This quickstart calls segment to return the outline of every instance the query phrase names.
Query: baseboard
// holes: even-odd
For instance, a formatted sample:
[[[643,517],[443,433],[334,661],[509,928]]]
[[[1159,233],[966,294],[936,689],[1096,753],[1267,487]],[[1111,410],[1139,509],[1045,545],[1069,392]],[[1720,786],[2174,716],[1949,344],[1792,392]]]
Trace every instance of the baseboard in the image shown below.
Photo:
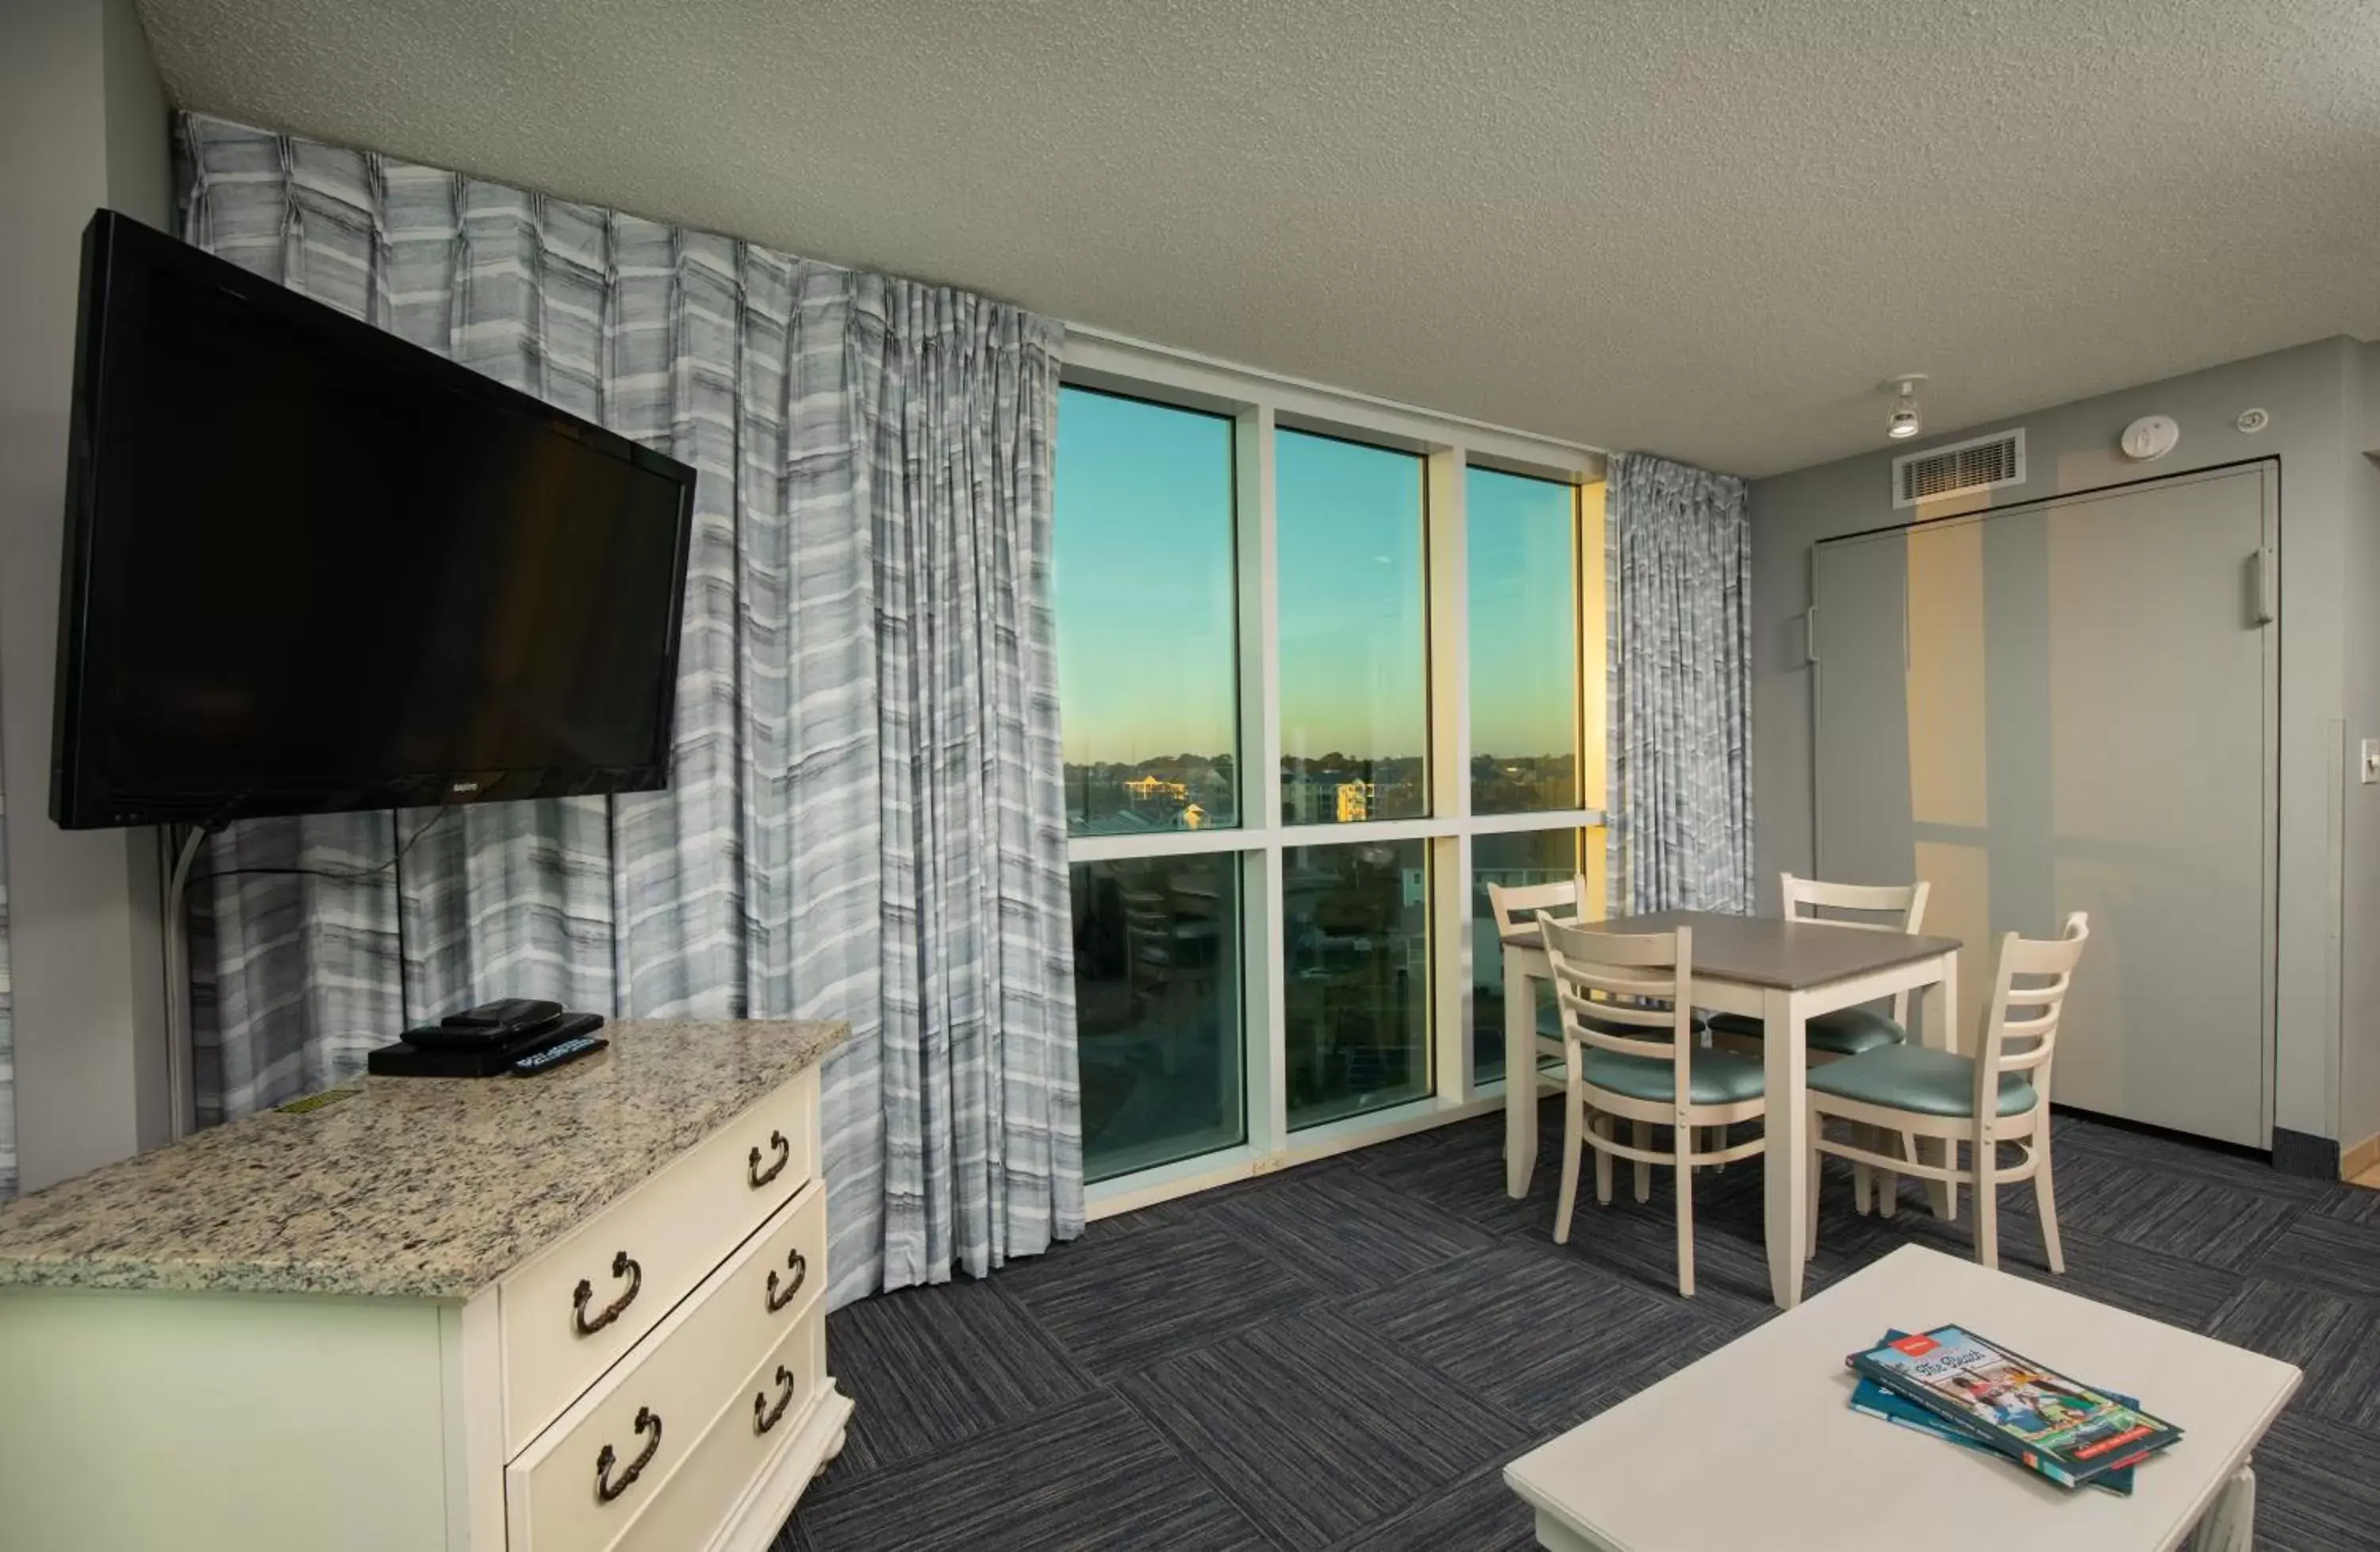
[[[2375,1134],[2344,1150],[2341,1157],[2340,1176],[2342,1180],[2354,1180],[2380,1163],[2380,1134]]]
[[[2175,1141],[2206,1150],[2273,1164],[2274,1149],[2216,1139],[2188,1132],[2058,1102],[2051,1104],[2054,1115],[2075,1118],[2122,1132]]]
[[[2340,1145],[2337,1140],[2275,1127],[2273,1134],[2272,1163],[2277,1170],[2294,1175],[2334,1181],[2342,1179]]]

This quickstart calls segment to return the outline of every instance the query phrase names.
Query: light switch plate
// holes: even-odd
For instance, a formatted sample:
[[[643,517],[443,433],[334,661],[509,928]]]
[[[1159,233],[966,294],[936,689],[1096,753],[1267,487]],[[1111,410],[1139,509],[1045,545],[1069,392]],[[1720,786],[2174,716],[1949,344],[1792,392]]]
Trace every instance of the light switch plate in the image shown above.
[[[2361,742],[2361,780],[2363,784],[2380,783],[2380,739],[2367,738]]]

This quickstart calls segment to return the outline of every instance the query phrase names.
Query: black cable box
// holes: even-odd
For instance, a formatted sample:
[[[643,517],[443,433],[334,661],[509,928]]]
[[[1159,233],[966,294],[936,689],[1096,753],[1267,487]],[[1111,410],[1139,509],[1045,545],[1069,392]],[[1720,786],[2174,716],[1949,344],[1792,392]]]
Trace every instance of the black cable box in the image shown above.
[[[427,1048],[401,1040],[373,1049],[367,1057],[367,1072],[374,1075],[459,1078],[493,1076],[506,1073],[514,1061],[567,1039],[601,1028],[605,1020],[595,1013],[569,1013],[510,1039],[462,1047]]]

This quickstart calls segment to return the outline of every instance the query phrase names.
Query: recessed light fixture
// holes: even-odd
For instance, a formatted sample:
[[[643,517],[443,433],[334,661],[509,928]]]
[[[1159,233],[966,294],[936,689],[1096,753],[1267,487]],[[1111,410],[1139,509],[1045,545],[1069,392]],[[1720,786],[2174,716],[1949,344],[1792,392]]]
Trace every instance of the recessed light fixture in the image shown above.
[[[1885,382],[1884,388],[1895,394],[1895,402],[1888,422],[1888,437],[1894,440],[1905,440],[1917,436],[1923,430],[1922,413],[1916,394],[1919,385],[1927,381],[1925,373],[1900,373]]]

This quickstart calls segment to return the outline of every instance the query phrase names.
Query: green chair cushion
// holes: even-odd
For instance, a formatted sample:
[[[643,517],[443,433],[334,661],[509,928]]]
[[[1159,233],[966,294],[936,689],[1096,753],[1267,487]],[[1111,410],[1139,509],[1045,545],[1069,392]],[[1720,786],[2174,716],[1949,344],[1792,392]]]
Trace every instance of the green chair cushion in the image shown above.
[[[1938,1117],[1971,1118],[1975,1072],[1973,1059],[1925,1047],[1903,1044],[1878,1049],[1843,1061],[1811,1066],[1807,1079],[1810,1089],[1854,1102]],[[1997,1114],[2009,1117],[2029,1111],[2038,1101],[2026,1072],[2002,1073]]]
[[[1806,1048],[1838,1056],[1851,1056],[1906,1042],[1906,1033],[1900,1025],[1885,1013],[1872,1007],[1857,1006],[1817,1015],[1805,1023]],[[1743,1015],[1722,1013],[1712,1016],[1711,1026],[1715,1032],[1747,1039],[1760,1039],[1763,1035],[1763,1021]]]
[[[1583,1069],[1584,1080],[1590,1085],[1645,1101],[1670,1102],[1674,1098],[1674,1067],[1666,1060],[1634,1057],[1592,1048],[1585,1049]],[[1766,1078],[1760,1061],[1729,1052],[1696,1049],[1690,1054],[1690,1101],[1702,1105],[1731,1104],[1762,1097]]]

